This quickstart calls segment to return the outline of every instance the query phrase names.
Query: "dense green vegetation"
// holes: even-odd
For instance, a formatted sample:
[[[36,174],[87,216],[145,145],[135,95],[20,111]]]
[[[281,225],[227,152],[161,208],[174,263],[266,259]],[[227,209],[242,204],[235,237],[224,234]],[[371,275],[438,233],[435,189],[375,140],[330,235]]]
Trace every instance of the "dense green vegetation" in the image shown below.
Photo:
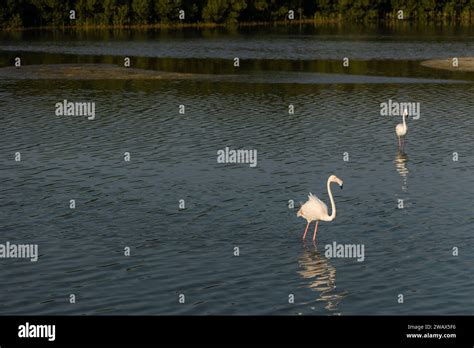
[[[340,21],[344,20],[359,21],[396,20],[399,9],[403,11],[404,19],[423,21],[454,21],[469,22],[474,21],[474,0],[302,0],[103,0],[0,0],[0,28],[10,28],[48,26],[54,27],[69,26],[112,26],[203,23],[227,24],[259,22],[271,22],[288,20],[289,10],[294,11],[294,20],[319,21]],[[75,19],[70,18],[70,10],[75,10]]]

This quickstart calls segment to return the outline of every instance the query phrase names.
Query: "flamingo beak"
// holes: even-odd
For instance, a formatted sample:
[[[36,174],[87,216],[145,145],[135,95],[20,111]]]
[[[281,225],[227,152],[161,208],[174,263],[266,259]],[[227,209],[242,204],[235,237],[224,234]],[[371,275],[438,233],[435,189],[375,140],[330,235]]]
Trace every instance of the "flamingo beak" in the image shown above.
[[[342,185],[341,183],[340,188],[343,189],[343,184]]]

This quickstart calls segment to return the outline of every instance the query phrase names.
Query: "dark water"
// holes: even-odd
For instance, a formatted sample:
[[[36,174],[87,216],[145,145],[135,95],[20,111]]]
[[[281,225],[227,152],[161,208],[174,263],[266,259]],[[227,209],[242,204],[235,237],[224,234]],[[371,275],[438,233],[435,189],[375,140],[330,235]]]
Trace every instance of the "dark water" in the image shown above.
[[[204,81],[54,81],[1,79],[0,84],[0,179],[0,243],[38,243],[40,255],[38,262],[19,259],[0,259],[1,314],[451,314],[473,314],[473,174],[473,74],[443,72],[419,67],[419,60],[441,56],[473,55],[472,31],[459,36],[448,29],[428,35],[394,32],[311,32],[281,33],[278,29],[253,36],[249,33],[141,34],[141,41],[109,33],[104,44],[96,38],[63,36],[63,42],[51,41],[48,33],[7,39],[0,46],[0,60],[5,67],[20,52],[26,63],[120,62],[124,54],[149,57],[134,60],[145,67],[208,72],[235,72],[221,64],[229,64],[235,54],[250,59],[241,79]],[[317,245],[300,240],[306,224],[295,212],[311,191],[329,205],[325,182],[331,173],[344,180],[344,190],[333,189],[338,213],[335,222],[319,224]],[[398,152],[394,127],[402,118],[380,115],[380,104],[388,99],[421,103],[421,118],[410,120],[405,152]],[[55,116],[54,104],[63,100],[96,102],[96,119]],[[216,163],[217,151],[226,147],[258,150],[258,165]],[[334,242],[365,245],[365,260],[325,258],[325,246]],[[345,49],[358,58],[358,74],[330,68],[329,59],[335,67]],[[294,64],[321,58],[321,62],[292,69]],[[292,43],[303,48],[293,55],[287,48]],[[13,161],[17,150],[22,153],[22,162]],[[295,115],[288,115],[288,104],[295,105]],[[76,199],[76,210],[69,209],[69,199]],[[124,151],[132,154],[130,163],[123,160]],[[187,296],[185,305],[178,302],[179,293]],[[179,104],[186,105],[186,114],[178,114]],[[76,294],[77,303],[69,304],[69,294]],[[288,200],[296,201],[296,209],[288,209]],[[397,209],[398,199],[404,199],[404,209]],[[178,208],[180,199],[185,199],[185,210]],[[397,303],[399,293],[404,295],[404,304]],[[295,304],[288,303],[289,293],[294,295]],[[220,50],[230,52],[229,63]],[[452,161],[453,152],[459,153],[459,161]],[[343,152],[349,153],[349,162],[343,161]],[[453,247],[459,247],[459,256],[453,256]],[[128,245],[132,256],[123,256]],[[239,247],[240,256],[234,256],[234,247]]]

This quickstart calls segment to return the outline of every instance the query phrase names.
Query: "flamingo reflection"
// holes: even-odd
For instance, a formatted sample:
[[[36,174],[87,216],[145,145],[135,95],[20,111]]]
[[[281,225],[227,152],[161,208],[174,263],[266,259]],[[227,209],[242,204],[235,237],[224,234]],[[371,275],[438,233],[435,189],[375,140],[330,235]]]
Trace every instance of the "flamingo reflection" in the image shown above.
[[[298,272],[302,277],[304,281],[304,285],[318,294],[316,301],[321,301],[325,303],[325,309],[334,314],[338,314],[337,309],[338,305],[346,295],[346,292],[340,293],[336,293],[336,268],[330,264],[328,259],[318,251],[316,244],[313,243],[313,248],[308,247],[305,243],[303,252],[298,261],[300,268]]]
[[[399,150],[394,161],[396,170],[398,172],[402,179],[402,190],[405,191],[407,190],[407,180],[409,172],[407,165],[408,161],[408,157],[406,153],[402,151]]]

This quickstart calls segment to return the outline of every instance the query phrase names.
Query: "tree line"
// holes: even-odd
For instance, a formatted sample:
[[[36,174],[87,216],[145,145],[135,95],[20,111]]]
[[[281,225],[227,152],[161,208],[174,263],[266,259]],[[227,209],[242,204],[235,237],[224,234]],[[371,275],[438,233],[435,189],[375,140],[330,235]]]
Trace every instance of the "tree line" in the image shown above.
[[[422,21],[443,21],[470,22],[474,20],[474,0],[0,0],[0,28],[86,26],[109,26],[156,25],[184,23],[188,24],[197,23],[228,24],[297,20],[312,21],[341,21],[345,20],[360,21],[395,20],[403,16],[403,19]]]

